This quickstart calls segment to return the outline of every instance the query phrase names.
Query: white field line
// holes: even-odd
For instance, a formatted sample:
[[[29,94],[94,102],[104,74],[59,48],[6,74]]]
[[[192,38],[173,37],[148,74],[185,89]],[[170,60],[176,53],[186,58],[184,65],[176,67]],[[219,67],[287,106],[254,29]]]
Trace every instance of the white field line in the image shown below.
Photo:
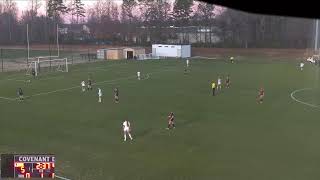
[[[61,179],[64,180],[71,180],[71,179],[64,177],[56,175],[55,174],[55,178]]]
[[[320,108],[320,106],[318,105],[311,104],[306,102],[304,102],[300,100],[299,100],[295,97],[294,96],[295,93],[307,90],[312,90],[312,88],[302,88],[304,89],[299,89],[292,92],[291,95],[290,95],[293,100],[297,102],[311,107],[316,108]]]
[[[9,100],[9,101],[13,101],[17,98],[13,98],[1,97],[0,95],[0,99]]]
[[[28,96],[25,96],[25,98],[28,98],[43,95],[53,94],[54,93],[66,91],[77,88],[81,88],[81,86],[79,85],[77,86],[75,86],[67,88],[59,89],[52,91],[39,93]],[[136,78],[138,77],[135,74],[134,76],[130,76],[122,78],[121,78],[110,80],[101,81],[96,83],[93,83],[93,85],[98,84],[107,84],[122,80],[126,80]],[[18,98],[14,98],[0,97],[0,99],[3,99],[13,101],[20,99]],[[151,73],[146,73],[150,76],[151,74],[162,73],[160,72],[171,71],[167,69],[165,70],[159,71]]]

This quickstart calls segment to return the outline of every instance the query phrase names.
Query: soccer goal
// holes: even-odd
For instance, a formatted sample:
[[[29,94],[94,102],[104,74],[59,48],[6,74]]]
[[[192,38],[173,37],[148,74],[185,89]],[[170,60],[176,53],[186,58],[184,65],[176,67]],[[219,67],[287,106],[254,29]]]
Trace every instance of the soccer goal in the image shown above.
[[[28,66],[27,73],[27,75],[30,75],[33,69],[35,71],[35,75],[38,76],[40,74],[42,74],[50,72],[67,72],[69,71],[68,64],[68,60],[67,58],[63,58],[63,59],[42,60],[32,61],[31,62]]]
[[[159,56],[152,56],[152,54],[139,54],[138,56],[137,54],[137,59],[140,60],[157,59],[161,59],[160,58]]]

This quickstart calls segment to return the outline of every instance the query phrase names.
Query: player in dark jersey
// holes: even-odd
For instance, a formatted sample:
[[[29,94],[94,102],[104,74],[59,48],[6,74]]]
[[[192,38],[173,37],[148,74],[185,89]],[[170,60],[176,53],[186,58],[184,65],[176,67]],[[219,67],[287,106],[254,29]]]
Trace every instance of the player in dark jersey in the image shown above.
[[[263,103],[263,99],[265,94],[265,92],[263,88],[260,88],[258,97],[258,101],[260,104]]]
[[[119,92],[118,88],[115,88],[114,90],[114,94],[115,102],[118,103],[119,103]]]
[[[187,74],[187,67],[185,67],[184,70],[184,74]]]
[[[229,88],[230,86],[230,77],[231,76],[227,75],[226,80],[226,87]]]
[[[168,116],[168,125],[167,129],[169,130],[170,129],[175,128],[174,117],[175,119],[174,114],[175,113],[171,112],[170,113]]]
[[[24,100],[23,92],[21,88],[19,88],[17,93],[19,97],[19,100],[22,101]]]
[[[92,81],[89,77],[88,81],[87,90],[92,90]]]
[[[32,75],[34,79],[35,77],[36,73],[35,75],[35,71],[36,70],[32,69]]]

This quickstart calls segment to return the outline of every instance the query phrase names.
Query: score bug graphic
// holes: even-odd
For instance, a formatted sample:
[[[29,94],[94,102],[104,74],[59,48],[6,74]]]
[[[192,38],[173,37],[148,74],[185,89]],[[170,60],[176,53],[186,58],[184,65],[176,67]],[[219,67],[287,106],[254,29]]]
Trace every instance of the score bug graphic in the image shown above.
[[[1,177],[24,178],[54,178],[55,176],[55,156],[52,154],[11,154],[7,155],[1,155],[2,162],[1,163]]]

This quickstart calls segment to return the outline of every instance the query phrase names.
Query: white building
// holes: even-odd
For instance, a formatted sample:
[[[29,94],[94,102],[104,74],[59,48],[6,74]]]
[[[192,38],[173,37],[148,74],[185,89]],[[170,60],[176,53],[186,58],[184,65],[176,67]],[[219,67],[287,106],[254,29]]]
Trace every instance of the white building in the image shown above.
[[[191,45],[177,45],[159,44],[153,44],[152,47],[152,55],[158,57],[167,57],[184,58],[191,57]]]

